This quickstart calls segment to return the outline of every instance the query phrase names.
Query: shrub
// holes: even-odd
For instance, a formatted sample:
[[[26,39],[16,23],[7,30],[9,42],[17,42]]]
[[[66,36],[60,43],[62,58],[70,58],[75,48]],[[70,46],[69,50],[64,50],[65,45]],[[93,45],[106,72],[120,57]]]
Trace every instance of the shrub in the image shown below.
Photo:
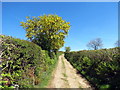
[[[77,52],[73,52],[65,53],[65,56],[68,61],[83,75],[89,80],[94,87],[99,88],[109,88],[113,89],[120,88],[120,76],[119,78],[120,74],[120,54],[119,52],[120,48],[118,47],[109,49],[91,50],[86,50]]]
[[[2,51],[1,57],[2,56],[0,67],[2,68],[1,76],[2,74],[1,80],[0,78],[1,83],[0,84],[2,88],[9,87],[10,87],[15,84],[18,84],[20,88],[30,88],[35,86],[36,85],[40,85],[45,82],[42,80],[47,78],[47,74],[52,72],[52,67],[55,66],[56,61],[54,60],[57,59],[55,55],[54,54],[54,59],[50,59],[49,55],[48,57],[48,52],[43,50],[37,45],[31,42],[25,40],[21,40],[16,38],[13,38],[9,36],[0,35],[0,39],[2,40],[2,44],[1,44],[0,48]]]

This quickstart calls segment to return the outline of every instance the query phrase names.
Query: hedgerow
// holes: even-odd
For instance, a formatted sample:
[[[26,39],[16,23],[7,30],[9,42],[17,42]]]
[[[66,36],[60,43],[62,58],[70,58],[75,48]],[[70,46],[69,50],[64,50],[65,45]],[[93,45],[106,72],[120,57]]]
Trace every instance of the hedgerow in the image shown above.
[[[119,78],[120,74],[120,52],[119,54],[120,47],[116,47],[116,48],[107,49],[95,50],[86,50],[75,52],[65,52],[65,57],[79,72],[80,73],[89,81],[90,81],[93,86],[99,89],[102,88],[108,88],[115,89],[120,88],[120,76]]]
[[[47,51],[43,50],[37,45],[31,42],[25,40],[21,40],[16,38],[13,38],[9,36],[0,35],[0,39],[2,43],[1,42],[0,50],[2,51],[1,56],[0,63],[0,67],[2,72],[0,72],[1,76],[0,77],[0,88],[13,88],[13,86],[17,84],[19,87],[20,88],[32,88],[37,86],[38,84],[38,87],[44,87],[47,83],[48,82],[44,82],[49,79],[51,73],[53,68],[55,65],[57,61],[57,56],[54,54],[53,53],[54,57],[52,60],[49,56]]]

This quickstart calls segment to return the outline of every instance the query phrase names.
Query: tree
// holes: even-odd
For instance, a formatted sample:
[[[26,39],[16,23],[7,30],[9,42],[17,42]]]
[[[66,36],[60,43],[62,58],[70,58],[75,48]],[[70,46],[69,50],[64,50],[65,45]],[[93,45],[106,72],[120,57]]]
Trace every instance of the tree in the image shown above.
[[[70,52],[71,48],[70,50],[70,47],[65,47],[65,52],[68,52],[66,53]]]
[[[87,45],[87,47],[92,49],[96,50],[102,47],[103,46],[101,38],[97,38],[95,39],[90,41]]]
[[[63,46],[65,42],[64,41],[65,37],[68,33],[70,27],[69,23],[70,25],[70,22],[67,22],[57,15],[53,15],[49,14],[50,15],[46,15],[35,17],[29,18],[31,17],[25,17],[27,18],[26,22],[20,22],[22,27],[26,30],[26,37],[31,41],[39,45],[40,47],[41,45],[41,48],[50,52],[56,52]]]
[[[116,41],[115,45],[116,47],[120,47],[120,40]]]

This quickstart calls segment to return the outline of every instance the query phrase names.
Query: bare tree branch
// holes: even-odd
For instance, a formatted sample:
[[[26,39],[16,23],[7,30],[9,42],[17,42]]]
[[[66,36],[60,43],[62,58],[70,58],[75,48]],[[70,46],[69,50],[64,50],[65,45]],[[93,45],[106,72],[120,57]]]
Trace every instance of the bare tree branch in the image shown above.
[[[120,47],[120,40],[116,41],[115,45],[116,47]]]
[[[97,38],[95,39],[90,41],[87,45],[88,48],[91,49],[97,50],[98,49],[102,48],[103,45],[102,42],[101,38]]]

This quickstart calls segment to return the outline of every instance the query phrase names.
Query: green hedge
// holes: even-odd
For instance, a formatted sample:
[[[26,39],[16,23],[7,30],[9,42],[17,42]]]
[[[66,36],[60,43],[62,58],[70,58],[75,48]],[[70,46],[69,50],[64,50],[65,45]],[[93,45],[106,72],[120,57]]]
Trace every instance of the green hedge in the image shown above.
[[[26,88],[41,87],[45,87],[43,86],[47,85],[49,79],[52,71],[55,66],[55,65],[57,61],[57,57],[54,53],[54,59],[50,59],[50,58],[47,51],[42,50],[39,46],[31,42],[25,40],[21,40],[16,38],[13,38],[9,36],[0,35],[0,40],[2,40],[2,42],[0,48],[0,49],[2,52],[1,56],[2,56],[1,60],[0,61],[1,62],[0,67],[2,70],[2,72],[0,72],[1,75],[0,80],[0,87],[3,88],[7,87],[12,88],[14,88],[11,86],[15,84],[19,85],[20,88]]]
[[[68,61],[76,68],[79,72],[80,73],[89,81],[90,81],[92,85],[96,88],[100,89],[101,88],[108,88],[115,89],[120,88],[120,54],[119,52],[120,48],[118,47],[109,49],[93,50],[87,50],[76,52],[65,53],[65,56]]]

